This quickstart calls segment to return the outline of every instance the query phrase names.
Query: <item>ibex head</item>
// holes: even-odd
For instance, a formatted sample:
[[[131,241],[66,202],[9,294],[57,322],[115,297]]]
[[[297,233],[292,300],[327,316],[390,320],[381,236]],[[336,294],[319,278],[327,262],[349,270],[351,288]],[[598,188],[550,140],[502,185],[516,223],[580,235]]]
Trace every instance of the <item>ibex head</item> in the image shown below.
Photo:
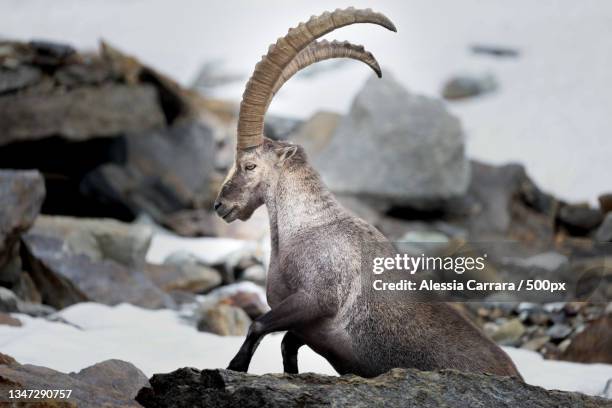
[[[238,219],[247,220],[257,208],[263,204],[266,192],[277,183],[282,170],[297,151],[298,146],[282,142],[276,142],[266,138],[260,146],[237,150],[235,162],[222,187],[215,203],[215,209],[218,215],[228,223]]]
[[[247,220],[258,207],[263,204],[266,193],[270,186],[274,186],[283,170],[299,150],[297,146],[288,143],[269,140],[263,137],[264,116],[274,95],[290,77],[307,66],[319,61],[332,58],[351,58],[364,62],[374,70],[380,78],[381,74],[379,65],[373,55],[362,47],[345,42],[316,41],[316,39],[337,28],[356,23],[372,23],[380,25],[392,31],[397,31],[392,22],[386,17],[369,9],[363,10],[349,8],[311,17],[308,22],[299,24],[296,28],[291,28],[286,36],[279,38],[275,44],[271,45],[268,52],[256,66],[253,74],[247,84],[240,107],[237,136],[237,149],[235,162],[222,187],[214,206],[216,211],[227,223],[236,219]]]

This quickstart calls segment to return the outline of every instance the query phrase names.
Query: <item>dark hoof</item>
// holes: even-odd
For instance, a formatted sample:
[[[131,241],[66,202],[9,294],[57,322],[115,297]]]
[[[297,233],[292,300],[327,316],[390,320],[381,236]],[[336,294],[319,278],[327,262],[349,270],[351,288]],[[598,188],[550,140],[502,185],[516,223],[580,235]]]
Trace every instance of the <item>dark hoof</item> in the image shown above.
[[[228,367],[226,368],[229,370],[240,372],[247,372],[248,368],[248,364],[246,364],[243,362],[234,358],[230,363]]]
[[[298,374],[298,368],[296,367],[284,367],[284,373],[289,374]]]

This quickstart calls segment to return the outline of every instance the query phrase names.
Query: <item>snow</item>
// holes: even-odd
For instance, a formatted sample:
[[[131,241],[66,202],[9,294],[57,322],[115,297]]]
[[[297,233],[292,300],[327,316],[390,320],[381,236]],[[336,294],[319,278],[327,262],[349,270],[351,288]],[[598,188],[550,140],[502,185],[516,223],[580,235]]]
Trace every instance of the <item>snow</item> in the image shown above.
[[[205,264],[216,264],[227,258],[231,254],[238,251],[248,251],[257,248],[256,242],[226,238],[209,238],[205,237],[193,238],[182,237],[168,233],[158,233],[153,236],[151,244],[147,253],[146,259],[149,263],[160,264],[171,254],[175,252],[187,252],[192,254]]]
[[[55,0],[6,0],[0,3],[0,37],[23,39],[40,38],[69,42],[79,48],[93,49],[101,37],[176,78],[185,85],[192,83],[203,62],[221,61],[227,73],[240,73],[246,78],[269,44],[298,22],[333,7],[371,7],[390,16],[398,28],[397,34],[372,25],[354,25],[334,32],[327,37],[363,44],[376,55],[384,72],[392,72],[409,90],[437,96],[444,81],[454,74],[492,74],[500,85],[499,91],[481,98],[450,104],[451,110],[461,118],[467,135],[467,151],[471,157],[496,163],[515,161],[522,162],[541,187],[569,200],[595,200],[597,195],[611,188],[609,183],[612,117],[609,113],[612,102],[610,62],[612,58],[612,2],[604,0],[584,2],[552,0],[483,1],[425,0],[336,0],[332,6],[325,0],[295,1],[289,6],[283,0],[270,0],[264,3],[241,0],[230,0],[222,2],[146,0]],[[317,75],[300,75],[285,85],[271,106],[271,113],[305,117],[320,109],[347,111],[354,95],[372,72],[355,62],[348,62],[337,69],[323,70]],[[472,55],[468,49],[473,44],[497,45],[516,48],[521,53],[518,58],[496,58]],[[238,100],[243,92],[243,80],[217,89],[216,96]]]
[[[0,350],[21,362],[49,367],[64,372],[76,371],[106,359],[115,358],[131,362],[150,376],[155,373],[168,372],[180,367],[189,366],[201,369],[225,367],[242,344],[243,337],[222,337],[207,333],[201,333],[181,318],[179,312],[168,310],[146,310],[125,303],[114,307],[93,303],[80,303],[62,310],[58,315],[71,324],[48,321],[44,319],[15,314],[23,323],[23,327],[11,327],[0,324]],[[543,360],[537,353],[525,350],[506,348],[527,382],[547,388],[581,392],[593,395],[601,394],[608,379],[612,378],[612,365],[598,364],[583,364]],[[282,372],[282,361],[280,351],[281,334],[273,334],[265,337],[255,354],[249,372],[256,373]],[[336,375],[331,366],[321,357],[305,346],[300,350],[299,361],[300,371]]]

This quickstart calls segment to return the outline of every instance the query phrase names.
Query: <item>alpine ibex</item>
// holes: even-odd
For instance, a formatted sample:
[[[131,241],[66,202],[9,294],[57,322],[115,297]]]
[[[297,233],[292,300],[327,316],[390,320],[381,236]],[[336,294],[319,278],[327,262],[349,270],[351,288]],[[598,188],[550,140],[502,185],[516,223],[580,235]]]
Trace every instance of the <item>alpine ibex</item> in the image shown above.
[[[350,8],[323,14],[293,28],[276,42],[258,64],[246,86],[239,112],[236,159],[214,205],[217,214],[226,221],[247,220],[258,207],[265,203],[269,214],[272,249],[267,282],[267,297],[271,310],[253,322],[241,348],[227,368],[245,372],[261,339],[270,332],[287,331],[282,343],[283,366],[286,372],[297,373],[297,351],[304,343],[327,359],[340,374],[352,373],[366,377],[376,376],[396,367],[413,367],[424,370],[451,368],[466,371],[520,377],[511,359],[479,330],[448,304],[439,302],[420,302],[413,299],[390,303],[372,301],[361,289],[361,242],[372,241],[382,243],[379,256],[394,256],[393,247],[377,229],[346,211],[336,200],[310,165],[302,148],[290,143],[270,140],[263,135],[264,115],[275,92],[299,69],[326,58],[346,57],[364,61],[380,76],[380,68],[372,55],[361,47],[345,43],[316,42],[317,38],[337,28],[356,23],[374,23],[396,32],[393,24],[384,14]]]

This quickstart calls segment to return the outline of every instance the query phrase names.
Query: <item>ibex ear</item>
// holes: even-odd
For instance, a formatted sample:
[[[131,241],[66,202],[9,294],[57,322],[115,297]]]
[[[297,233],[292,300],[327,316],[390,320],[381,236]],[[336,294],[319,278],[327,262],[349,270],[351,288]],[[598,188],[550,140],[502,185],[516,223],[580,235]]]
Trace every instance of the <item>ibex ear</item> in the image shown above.
[[[294,156],[298,149],[298,146],[294,145],[289,145],[291,146],[286,146],[276,149],[275,151],[278,156],[279,159],[278,164],[281,165],[287,160]]]

